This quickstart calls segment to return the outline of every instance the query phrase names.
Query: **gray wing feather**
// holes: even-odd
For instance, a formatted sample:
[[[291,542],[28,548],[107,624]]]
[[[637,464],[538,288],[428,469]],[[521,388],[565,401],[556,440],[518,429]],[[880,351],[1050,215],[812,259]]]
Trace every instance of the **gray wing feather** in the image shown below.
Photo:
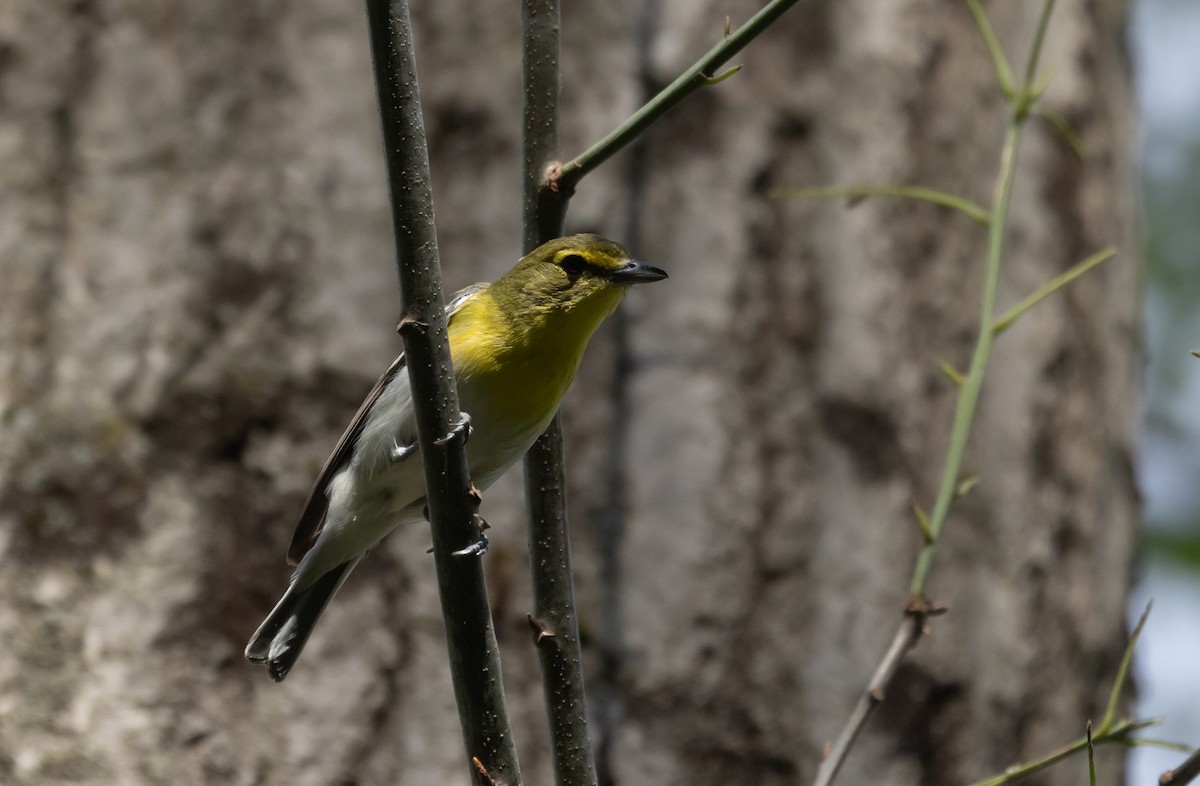
[[[328,485],[350,460],[358,438],[366,425],[369,414],[383,391],[406,366],[405,356],[402,352],[375,383],[326,462],[311,490],[293,536],[287,555],[287,564],[296,565],[315,543],[321,532],[329,502],[327,493]],[[477,283],[461,289],[452,296],[446,307],[447,320],[450,321],[468,299],[486,288],[487,284]]]

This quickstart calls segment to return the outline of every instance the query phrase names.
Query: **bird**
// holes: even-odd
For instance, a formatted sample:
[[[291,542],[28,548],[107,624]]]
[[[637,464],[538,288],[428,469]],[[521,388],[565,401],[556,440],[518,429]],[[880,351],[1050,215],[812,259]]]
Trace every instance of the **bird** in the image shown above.
[[[631,286],[668,278],[663,269],[633,258],[623,246],[593,234],[577,234],[544,242],[494,282],[470,285],[456,293],[446,305],[449,344],[460,406],[471,435],[464,448],[473,485],[482,491],[492,484],[533,445],[559,408],[594,330],[614,311]],[[425,518],[426,493],[409,377],[402,353],[376,382],[317,477],[298,522],[287,557],[294,570],[285,593],[252,636],[244,652],[248,661],[266,664],[270,678],[281,682],[293,668],[319,617],[363,556],[396,527]]]

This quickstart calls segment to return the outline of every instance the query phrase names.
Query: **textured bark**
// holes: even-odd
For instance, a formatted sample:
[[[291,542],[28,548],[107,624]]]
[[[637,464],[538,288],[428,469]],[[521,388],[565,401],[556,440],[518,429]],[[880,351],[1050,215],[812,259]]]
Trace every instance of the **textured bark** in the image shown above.
[[[398,300],[363,9],[343,2],[16,1],[0,5],[0,675],[0,781],[7,783],[453,783],[464,772],[425,530],[399,531],[355,572],[284,685],[241,660],[244,641],[287,582],[283,554],[309,483],[369,384],[397,350]],[[935,361],[966,365],[982,276],[982,231],[962,217],[928,205],[876,199],[856,205],[771,200],[773,188],[862,182],[930,185],[988,202],[1005,112],[984,50],[962,5],[944,0],[804,2],[740,56],[743,73],[690,99],[649,135],[637,176],[618,160],[582,183],[568,226],[640,238],[635,252],[671,271],[671,281],[629,297],[626,356],[609,329],[599,336],[565,408],[580,611],[591,688],[606,696],[604,772],[618,785],[804,783],[894,629],[919,541],[908,498],[930,501],[947,438],[953,394]],[[847,765],[842,783],[951,784],[996,771],[1077,735],[1099,713],[1122,645],[1136,515],[1128,462],[1137,348],[1129,89],[1120,1],[1061,0],[1043,61],[1058,70],[1046,99],[1082,136],[1083,165],[1046,126],[1031,126],[1018,174],[1001,309],[1099,246],[1116,244],[1120,256],[1031,312],[998,342],[967,458],[981,485],[954,509],[929,591],[951,606],[907,666]],[[495,276],[519,254],[519,10],[442,1],[414,6],[447,286]],[[757,4],[634,0],[565,8],[563,150],[572,153],[610,129],[644,96],[633,20],[650,19],[649,80],[663,85],[719,36],[724,14],[743,20]],[[537,668],[524,617],[529,605],[516,477],[486,497],[495,545],[486,562],[523,766],[531,784],[550,778]],[[1000,41],[1020,63],[1032,35],[1037,3],[989,3]],[[607,477],[627,479],[627,517],[614,528]],[[1055,783],[1086,783],[1085,765],[1055,770]],[[634,189],[643,203],[631,228],[625,214]],[[1100,759],[1109,780],[1118,777],[1118,754]],[[614,386],[629,404],[619,414],[609,405]]]

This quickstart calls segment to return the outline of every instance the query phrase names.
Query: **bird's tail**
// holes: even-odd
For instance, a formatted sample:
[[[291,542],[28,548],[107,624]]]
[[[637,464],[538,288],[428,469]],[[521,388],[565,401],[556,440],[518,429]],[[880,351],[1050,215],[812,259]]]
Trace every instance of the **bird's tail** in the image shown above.
[[[245,657],[252,662],[266,663],[270,676],[278,682],[284,679],[295,663],[308,639],[317,620],[329,602],[358,562],[356,558],[332,569],[307,586],[297,590],[294,582],[251,638],[245,650]]]

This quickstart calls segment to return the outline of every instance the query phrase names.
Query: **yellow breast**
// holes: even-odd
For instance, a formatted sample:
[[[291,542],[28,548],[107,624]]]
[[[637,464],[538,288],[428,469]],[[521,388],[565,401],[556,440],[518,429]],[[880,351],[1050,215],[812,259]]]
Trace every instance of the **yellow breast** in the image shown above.
[[[506,313],[485,289],[468,300],[452,318],[449,328],[450,344],[463,407],[475,419],[483,417],[493,426],[520,431],[542,424],[556,411],[575,374],[588,340],[601,321],[616,307],[620,297],[604,298],[567,310],[531,309],[518,315]]]

